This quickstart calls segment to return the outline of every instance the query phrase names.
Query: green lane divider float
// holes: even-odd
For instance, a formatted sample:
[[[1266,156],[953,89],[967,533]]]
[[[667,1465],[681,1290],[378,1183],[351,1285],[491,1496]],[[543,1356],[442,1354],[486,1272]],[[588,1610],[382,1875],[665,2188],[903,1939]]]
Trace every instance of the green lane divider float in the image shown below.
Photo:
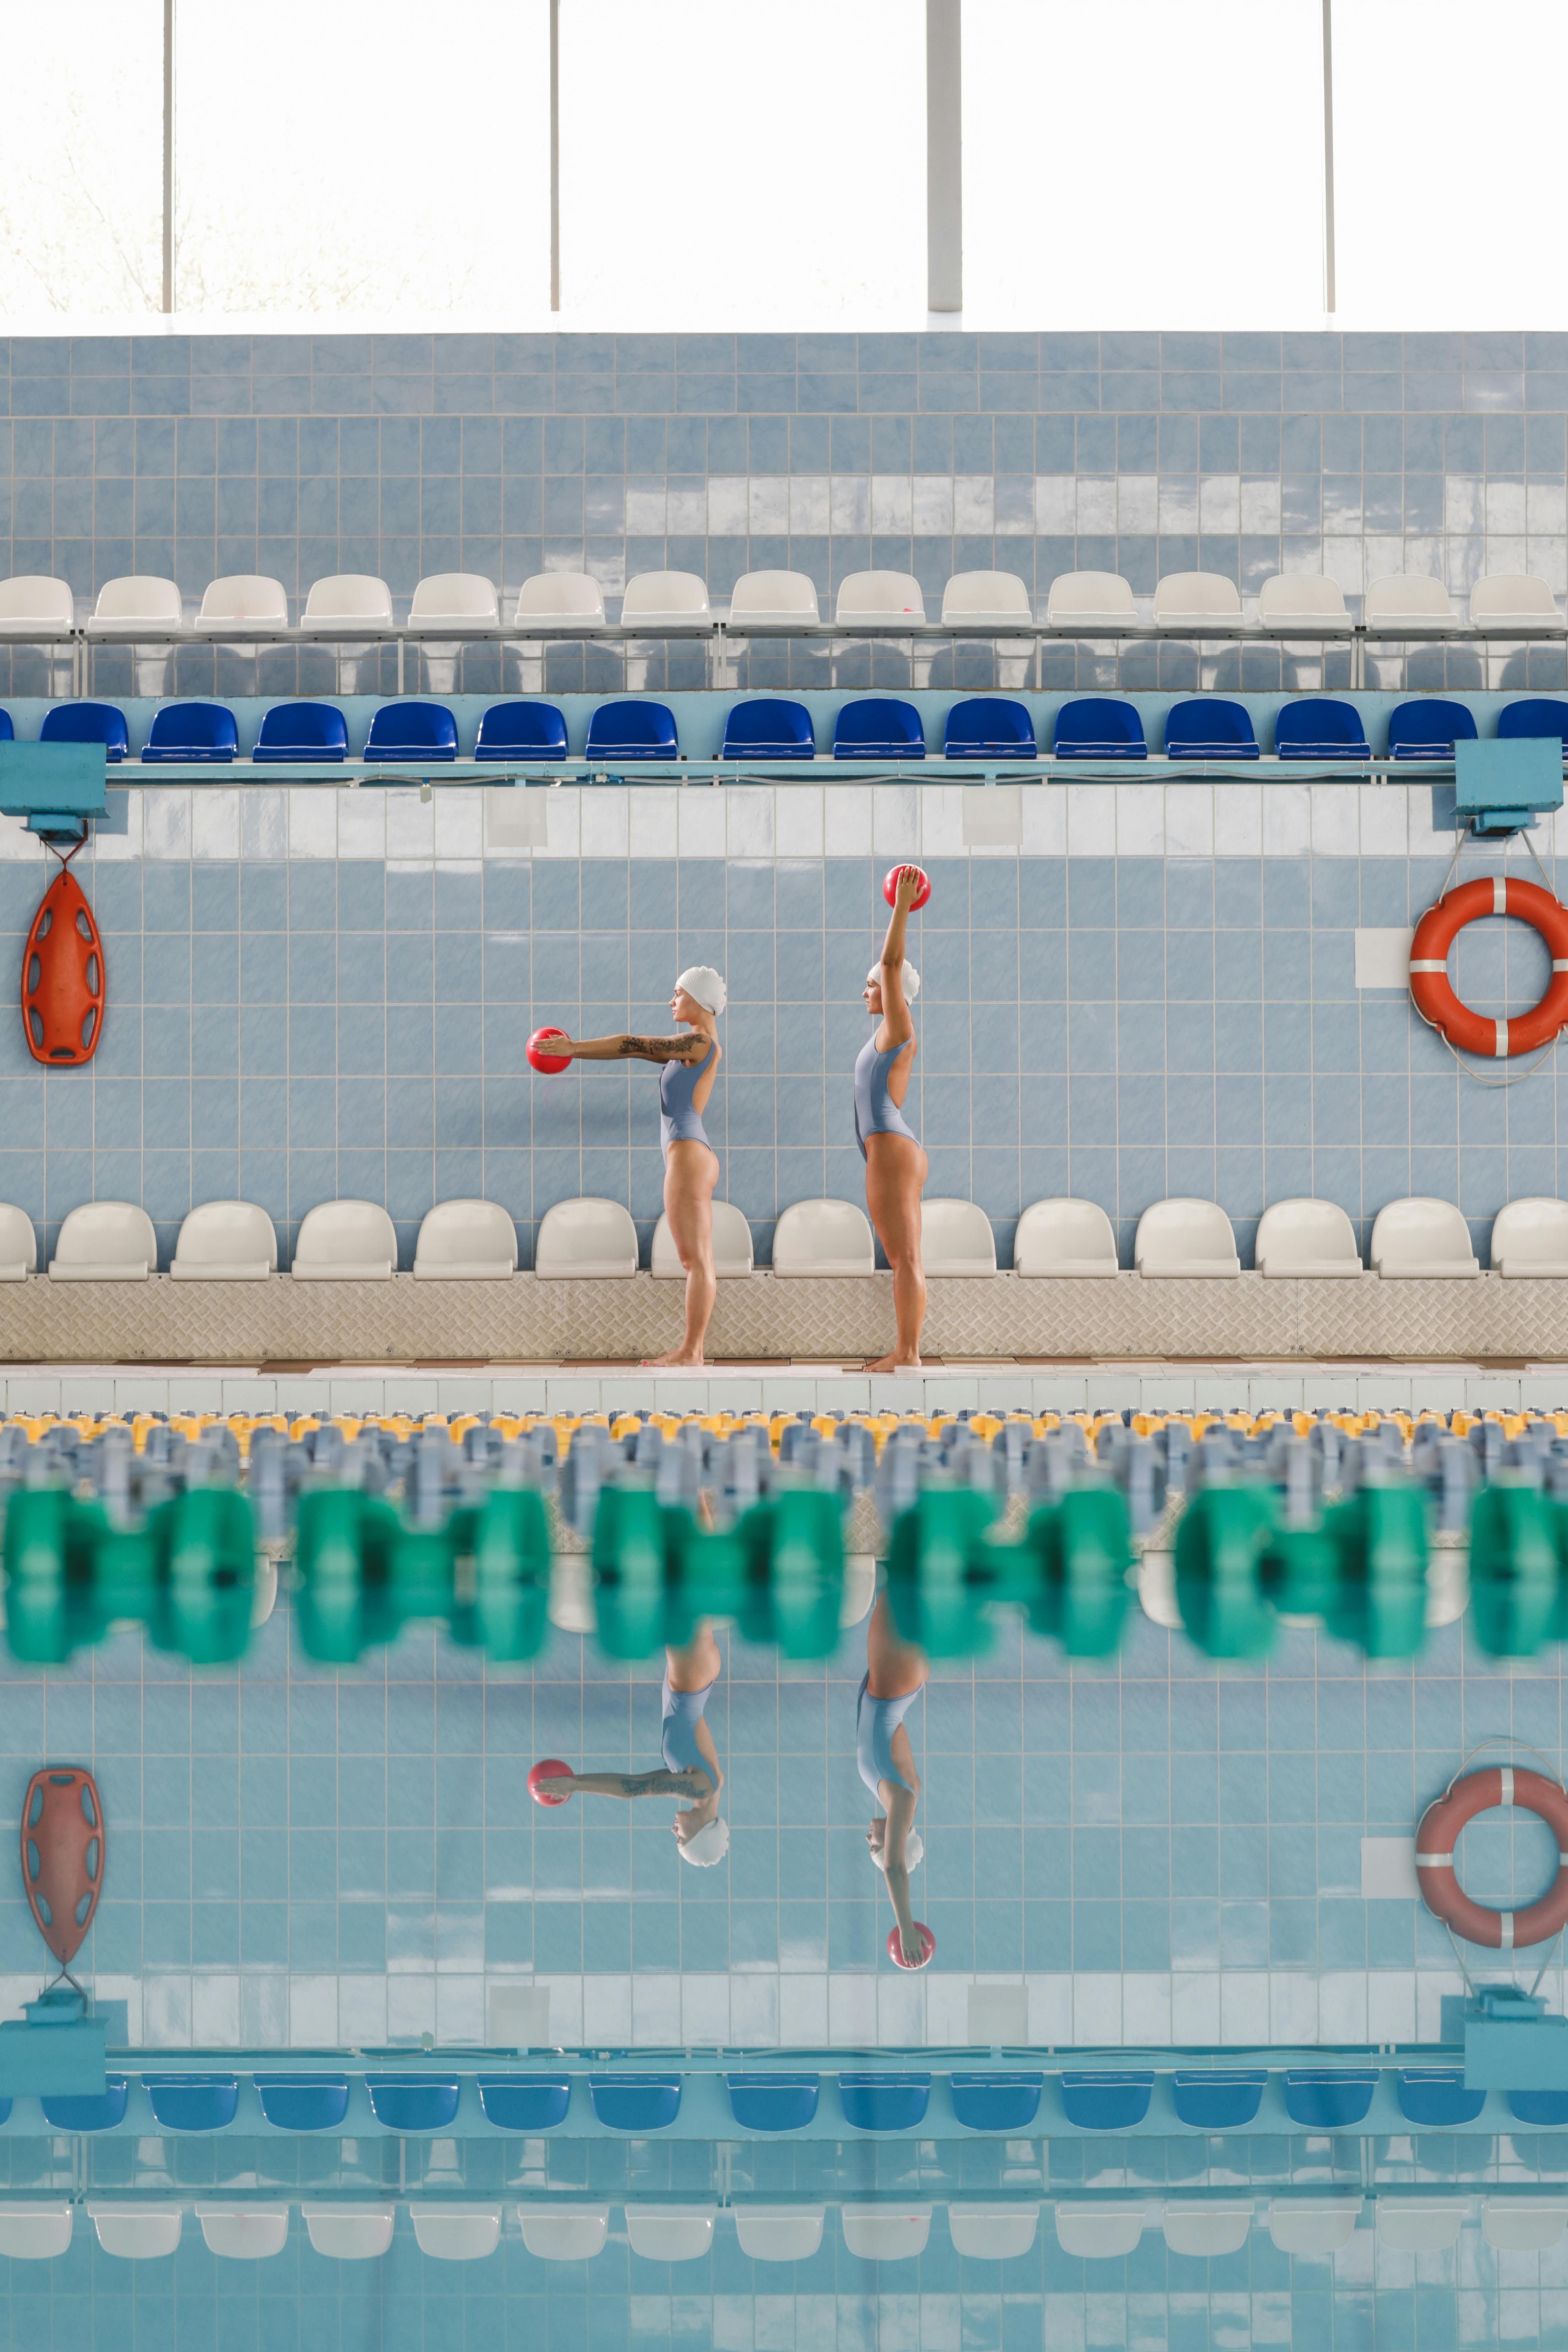
[[[888,1596],[900,1633],[936,1658],[982,1655],[994,1636],[989,1603],[1019,1606],[1033,1632],[1058,1639],[1071,1658],[1100,1659],[1117,1653],[1131,1596],[1127,1575],[1132,1558],[1126,1508],[1121,1494],[1108,1485],[1084,1484],[1033,1513],[1017,1541],[1002,1540],[994,1531],[998,1505],[993,1496],[963,1488],[929,1489],[894,1523],[888,1559]]]
[[[1260,1482],[1199,1488],[1184,1508],[1174,1544],[1177,1607],[1189,1637],[1208,1656],[1228,1659],[1262,1658],[1272,1649],[1286,1617],[1321,1619],[1330,1633],[1376,1658],[1412,1658],[1424,1642],[1428,1545],[1423,1496],[1410,1484],[1363,1485],[1307,1526],[1280,1525],[1281,1490]]]
[[[774,1644],[792,1660],[818,1660],[831,1655],[838,1643],[845,1567],[840,1512],[836,1496],[812,1488],[783,1489],[752,1506],[724,1532],[704,1531],[686,1507],[660,1504],[650,1486],[613,1486],[601,1491],[595,1513],[591,1553],[598,1646],[609,1656],[633,1662],[690,1641],[701,1619],[732,1618],[748,1641]]]
[[[241,1659],[247,1644],[255,1580],[254,1529],[249,1500],[230,1487],[195,1487],[155,1506],[140,1529],[116,1528],[100,1505],[81,1500],[60,1487],[19,1491],[6,1507],[4,1550],[8,1643],[14,1654],[28,1664],[63,1664],[77,1649],[98,1643],[117,1622],[142,1622],[156,1647],[198,1664],[228,1664]]]
[[[318,1664],[353,1664],[370,1648],[386,1645],[412,1621],[446,1620],[455,1642],[482,1650],[497,1663],[525,1663],[539,1655],[546,1641],[551,1550],[548,1519],[539,1494],[527,1487],[494,1487],[479,1505],[458,1508],[439,1526],[407,1525],[392,1504],[353,1489],[321,1486],[300,1496],[295,1553],[297,1613],[302,1646]]]

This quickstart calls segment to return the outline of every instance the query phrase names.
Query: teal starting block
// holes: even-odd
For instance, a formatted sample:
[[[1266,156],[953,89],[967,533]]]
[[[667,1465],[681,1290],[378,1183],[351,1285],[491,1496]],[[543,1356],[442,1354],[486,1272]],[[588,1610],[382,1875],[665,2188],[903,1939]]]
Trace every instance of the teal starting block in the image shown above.
[[[1461,740],[1455,743],[1456,820],[1481,838],[1500,838],[1526,828],[1537,815],[1560,809],[1563,803],[1563,743],[1553,736],[1505,740]]]
[[[28,829],[46,839],[80,840],[86,836],[89,817],[104,815],[106,808],[106,762],[103,746],[91,743],[45,743],[35,741],[0,741],[0,814],[23,817]]]

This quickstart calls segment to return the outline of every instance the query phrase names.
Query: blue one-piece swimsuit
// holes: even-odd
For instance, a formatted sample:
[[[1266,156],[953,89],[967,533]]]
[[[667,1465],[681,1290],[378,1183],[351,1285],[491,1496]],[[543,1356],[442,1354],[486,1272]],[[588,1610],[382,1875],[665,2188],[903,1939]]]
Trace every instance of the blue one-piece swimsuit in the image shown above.
[[[711,1045],[700,1062],[695,1066],[673,1061],[665,1065],[660,1076],[660,1146],[667,1163],[669,1144],[676,1140],[694,1140],[712,1150],[700,1116],[692,1098],[699,1080],[712,1061],[717,1048]]]
[[[671,1772],[700,1771],[716,1790],[712,1773],[697,1743],[694,1727],[703,1717],[713,1682],[696,1692],[677,1692],[672,1689],[667,1666],[662,1687],[663,1721],[661,1748],[665,1764]]]
[[[908,1790],[910,1787],[893,1763],[891,1736],[919,1695],[921,1686],[901,1696],[882,1700],[868,1696],[868,1675],[863,1677],[858,1696],[857,1719],[857,1762],[861,1778],[879,1803],[879,1783],[883,1780]]]
[[[856,1133],[863,1159],[867,1157],[866,1136],[874,1133],[900,1134],[917,1143],[919,1139],[889,1093],[888,1078],[893,1066],[909,1048],[908,1043],[879,1052],[875,1045],[876,1030],[858,1055],[854,1074]]]

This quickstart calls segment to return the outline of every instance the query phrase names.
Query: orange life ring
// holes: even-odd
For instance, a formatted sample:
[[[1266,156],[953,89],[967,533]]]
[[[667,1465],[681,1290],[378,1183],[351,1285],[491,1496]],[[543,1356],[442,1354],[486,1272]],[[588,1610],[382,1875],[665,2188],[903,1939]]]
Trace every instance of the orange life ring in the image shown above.
[[[1527,1768],[1494,1767],[1462,1777],[1424,1813],[1415,1836],[1415,1864],[1419,1886],[1427,1908],[1467,1941],[1502,1950],[1551,1941],[1568,1923],[1568,1795],[1557,1783]],[[1458,1885],[1453,1853],[1459,1832],[1479,1812],[1503,1805],[1522,1807],[1545,1821],[1556,1838],[1560,1865],[1552,1887],[1540,1900],[1520,1911],[1501,1911],[1478,1904]]]
[[[1550,1044],[1568,1023],[1568,908],[1541,885],[1500,876],[1469,881],[1448,892],[1424,914],[1414,933],[1409,965],[1410,993],[1421,1016],[1458,1048],[1493,1057],[1514,1056]],[[1447,956],[1459,930],[1470,922],[1490,914],[1511,915],[1531,924],[1546,941],[1552,958],[1552,976],[1539,1003],[1521,1017],[1498,1021],[1479,1015],[1459,1000],[1447,976]]]

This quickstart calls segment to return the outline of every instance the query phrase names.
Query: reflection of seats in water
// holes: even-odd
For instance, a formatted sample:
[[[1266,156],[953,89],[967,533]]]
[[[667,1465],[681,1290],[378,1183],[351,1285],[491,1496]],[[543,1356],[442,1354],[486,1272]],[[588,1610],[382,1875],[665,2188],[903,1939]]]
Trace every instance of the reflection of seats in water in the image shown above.
[[[393,2204],[342,2205],[314,2205],[307,2202],[301,2205],[301,2214],[314,2252],[337,2262],[372,2259],[385,2253],[392,2244],[395,2221],[395,2208]]]
[[[643,2258],[666,2262],[679,2262],[701,2258],[711,2251],[717,2211],[716,2205],[693,2203],[627,2204],[625,2209],[628,2240],[632,2252]]]
[[[1090,2205],[1058,2200],[1054,2210],[1058,2240],[1064,2252],[1084,2259],[1101,2260],[1122,2258],[1131,2253],[1139,2242],[1147,2216],[1144,2200],[1110,2200]]]
[[[169,1273],[178,1280],[264,1280],[278,1270],[277,1233],[269,1214],[257,1204],[241,1201],[217,1201],[197,1205],[182,1222]]]
[[[180,2242],[184,2210],[178,2204],[121,2203],[106,2200],[89,2200],[87,2210],[104,2253],[120,2259],[137,2260],[156,2259],[174,2254]]]
[[[1162,2224],[1169,2251],[1181,2255],[1213,2258],[1238,2252],[1247,2242],[1255,2207],[1252,2200],[1228,2200],[1207,2204],[1172,2200],[1163,2207]]]
[[[497,1203],[480,1199],[462,1199],[439,1203],[424,1216],[417,1237],[414,1266],[416,1278],[464,1281],[510,1279],[516,1270],[518,1253],[516,1226],[509,1213]]]
[[[1568,1202],[1553,1198],[1528,1197],[1510,1202],[1498,1214],[1491,1230],[1490,1266],[1508,1279],[1530,1276],[1568,1277]]]
[[[588,1197],[553,1203],[542,1221],[536,1241],[534,1271],[538,1279],[617,1278],[636,1274],[639,1263],[636,1227],[625,1204],[603,1198]]]
[[[1241,1270],[1233,1230],[1225,1211],[1215,1202],[1189,1197],[1175,1197],[1152,1204],[1140,1218],[1134,1240],[1134,1264],[1141,1276],[1154,1277],[1222,1277],[1238,1276]]]
[[[711,1203],[713,1263],[718,1279],[749,1276],[754,1268],[751,1229],[743,1213],[734,1203],[715,1200]],[[685,1278],[667,1215],[661,1213],[653,1238],[650,1260],[652,1276],[658,1278]]]
[[[1415,1196],[1385,1204],[1374,1220],[1369,1251],[1373,1270],[1383,1278],[1473,1278],[1482,1272],[1473,1250],[1468,1227],[1459,1209],[1451,1202],[1427,1196]]]
[[[1266,1276],[1354,1277],[1363,1272],[1352,1224],[1346,1212],[1335,1202],[1304,1197],[1276,1202],[1266,1209],[1258,1227],[1255,1247],[1255,1266]]]
[[[1360,2196],[1271,2202],[1268,2210],[1268,2229],[1276,2247],[1283,2252],[1322,2256],[1331,2254],[1352,2242],[1362,2208]]]
[[[825,2207],[821,2205],[736,2205],[731,2208],[741,2252],[752,2261],[794,2262],[810,2259],[820,2248],[824,2232]]]
[[[872,1230],[865,1213],[855,1203],[830,1198],[792,1203],[783,1211],[775,1226],[771,1265],[775,1277],[869,1276],[875,1272],[875,1248]]]
[[[1470,2210],[1468,2200],[1430,2198],[1419,2200],[1380,2194],[1375,2200],[1374,2220],[1380,2243],[1398,2252],[1426,2253],[1443,2251],[1457,2244]]]
[[[489,2258],[499,2245],[503,2214],[500,2205],[424,2204],[411,2201],[408,2211],[419,2251],[427,2257],[447,2261],[463,2262]]]
[[[282,2252],[288,2238],[289,2213],[289,2204],[236,2205],[215,2202],[196,2202],[195,2210],[208,2252],[220,2258],[250,2261],[269,2258]]]
[[[909,2259],[923,2252],[929,2238],[932,2208],[928,2204],[899,2204],[873,2205],[847,2203],[841,2208],[840,2218],[846,2246],[858,2259],[879,2262]]]
[[[1039,2210],[1037,2202],[994,2203],[964,2200],[950,2202],[948,2209],[949,2231],[955,2251],[963,2256],[991,2261],[1006,2260],[1026,2253],[1035,2242]]]
[[[603,2250],[608,2235],[609,2206],[584,2204],[542,2204],[532,2209],[525,2200],[518,2208],[523,2243],[530,2253],[544,2261],[578,2262],[590,2259]]]
[[[1014,1268],[1021,1277],[1102,1277],[1113,1276],[1119,1270],[1115,1234],[1107,1213],[1097,1202],[1061,1196],[1029,1204],[1017,1223],[1014,1244]]]
[[[979,1205],[964,1200],[928,1198],[921,1202],[921,1263],[927,1276],[967,1277],[994,1276],[996,1269],[994,1236],[988,1218]]]
[[[397,1244],[392,1220],[384,1206],[369,1202],[351,1199],[321,1202],[309,1211],[300,1224],[290,1267],[294,1279],[353,1280],[390,1279],[397,1265]]]
[[[157,1265],[157,1244],[151,1218],[138,1204],[100,1200],[73,1209],[63,1221],[48,1271],[51,1281],[146,1280]]]

